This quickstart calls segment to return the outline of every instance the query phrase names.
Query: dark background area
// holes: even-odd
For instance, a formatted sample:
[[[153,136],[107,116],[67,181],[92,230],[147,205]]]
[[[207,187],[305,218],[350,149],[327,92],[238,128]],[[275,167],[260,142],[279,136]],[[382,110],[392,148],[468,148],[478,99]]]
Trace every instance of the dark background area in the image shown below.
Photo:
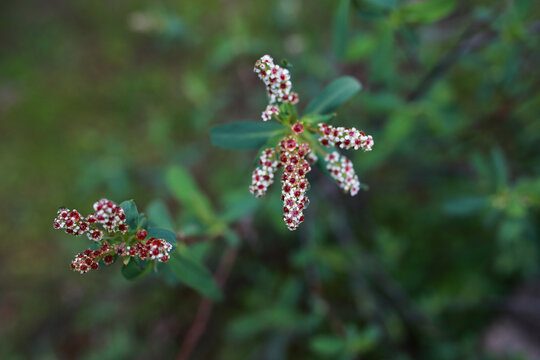
[[[540,4],[534,0],[496,1],[398,0],[316,1],[292,0],[106,1],[1,1],[0,6],[0,290],[0,359],[170,359],[186,348],[202,298],[192,290],[153,274],[133,283],[121,277],[118,264],[83,276],[68,269],[73,254],[89,246],[86,240],[53,231],[52,221],[60,205],[87,211],[96,199],[106,197],[118,202],[133,198],[142,210],[159,201],[167,205],[179,235],[212,271],[228,268],[224,300],[215,304],[190,359],[540,359],[539,207],[540,203]],[[372,153],[347,152],[367,190],[349,198],[317,168],[309,174],[311,204],[299,230],[290,233],[282,223],[278,183],[263,200],[252,201],[248,191],[256,153],[218,149],[209,144],[210,127],[238,120],[258,121],[266,103],[264,87],[252,70],[255,60],[265,54],[290,61],[294,88],[300,95],[300,110],[330,81],[342,75],[355,76],[365,88],[340,109],[333,125],[359,127],[375,137]],[[231,227],[243,244],[232,254],[223,236],[192,236],[193,217],[167,185],[164,174],[172,166],[181,166],[189,171],[217,211],[225,211],[233,198],[251,210]]]

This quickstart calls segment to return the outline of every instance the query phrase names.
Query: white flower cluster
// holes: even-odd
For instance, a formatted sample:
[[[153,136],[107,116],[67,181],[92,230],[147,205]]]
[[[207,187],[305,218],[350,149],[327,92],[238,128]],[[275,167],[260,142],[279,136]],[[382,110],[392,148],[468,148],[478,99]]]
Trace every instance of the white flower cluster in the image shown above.
[[[276,159],[276,151],[273,149],[265,149],[262,153],[259,160],[259,166],[253,171],[252,178],[252,183],[249,189],[251,193],[257,197],[262,197],[266,192],[268,188],[274,181],[274,174],[278,167],[279,167],[279,163]]]
[[[93,205],[95,213],[89,215],[85,218],[76,210],[71,210],[64,208],[59,209],[53,224],[54,229],[63,229],[66,233],[78,236],[85,234],[90,240],[99,241],[103,240],[103,231],[96,224],[101,224],[106,231],[110,233],[120,232],[123,234],[127,233],[128,227],[126,223],[126,217],[122,208],[111,201],[106,199],[101,199]]]
[[[118,231],[124,234],[127,233],[126,216],[122,208],[111,201],[107,199],[102,199],[94,203],[93,207],[95,211],[93,215],[97,221],[97,222],[102,224],[106,231],[111,232],[116,232]]]
[[[270,105],[283,102],[289,102],[292,104],[298,103],[298,94],[291,91],[292,87],[292,83],[290,79],[290,73],[288,69],[282,68],[279,65],[275,64],[273,58],[268,55],[264,55],[255,64],[254,70],[266,86]],[[280,111],[269,113],[270,106],[268,106],[262,115],[263,120],[266,121],[270,119],[273,114],[278,115]]]
[[[273,115],[278,116],[280,112],[278,107],[274,105],[267,105],[266,109],[262,113],[262,117],[263,121],[266,121],[271,120]]]
[[[304,143],[298,143],[293,136],[283,139],[280,143],[281,150],[280,157],[280,162],[284,169],[282,180],[282,184],[283,218],[290,231],[295,230],[304,220],[303,212],[309,203],[306,193],[309,185],[306,175],[311,169],[306,157],[311,151],[308,144]]]
[[[341,188],[347,193],[353,196],[357,194],[360,188],[359,180],[354,170],[352,162],[347,158],[337,152],[333,152],[325,157],[325,161],[327,162],[327,168],[331,175],[336,181]]]
[[[144,260],[146,259],[157,260],[161,262],[167,262],[169,259],[169,253],[172,249],[172,245],[166,241],[162,239],[151,238],[146,242],[144,247],[146,251],[141,251],[139,254],[140,258]]]
[[[362,131],[355,129],[357,128],[335,127],[322,123],[318,124],[322,136],[318,139],[323,146],[336,146],[345,149],[352,149],[356,150],[360,148],[366,151],[371,151],[374,144],[373,139],[371,135],[367,135]]]

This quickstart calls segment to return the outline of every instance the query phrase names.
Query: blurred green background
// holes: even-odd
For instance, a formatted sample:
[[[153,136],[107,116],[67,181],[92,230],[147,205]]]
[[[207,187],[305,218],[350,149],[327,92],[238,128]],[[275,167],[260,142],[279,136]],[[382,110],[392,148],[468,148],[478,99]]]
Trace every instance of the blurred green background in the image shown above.
[[[88,241],[53,231],[51,223],[60,205],[87,212],[94,201],[104,196],[118,202],[133,197],[142,210],[159,200],[170,210],[176,229],[212,271],[219,267],[221,254],[228,251],[223,236],[191,236],[194,220],[188,205],[177,200],[164,178],[171,165],[187,168],[217,211],[226,211],[233,202],[244,215],[233,223],[228,239],[238,237],[241,241],[224,290],[225,299],[215,304],[190,359],[540,359],[539,207],[540,203],[540,3],[533,0],[486,1],[306,0],[92,1],[82,0],[8,1],[0,2],[0,264],[0,359],[174,359],[184,348],[202,298],[191,289],[153,275],[131,283],[120,276],[120,264],[81,276],[68,269],[74,253],[88,247]],[[361,179],[370,189],[350,199],[317,168],[309,174],[311,204],[299,230],[291,234],[282,223],[278,183],[262,200],[252,201],[248,191],[256,153],[212,148],[208,136],[211,126],[239,120],[259,121],[266,102],[264,87],[251,70],[256,59],[265,54],[290,61],[294,89],[300,93],[299,109],[336,76],[353,75],[363,83],[365,89],[339,110],[334,125],[358,127],[373,135],[376,145],[371,153],[349,153]]]

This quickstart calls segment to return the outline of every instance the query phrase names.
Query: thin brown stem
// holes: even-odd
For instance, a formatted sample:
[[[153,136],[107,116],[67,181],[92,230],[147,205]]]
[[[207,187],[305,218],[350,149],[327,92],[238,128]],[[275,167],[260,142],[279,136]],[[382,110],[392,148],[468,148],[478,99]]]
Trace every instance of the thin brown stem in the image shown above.
[[[214,303],[210,300],[203,297],[200,303],[192,325],[187,334],[176,358],[178,360],[188,360],[196,347],[205,330],[211,315]],[[228,247],[222,254],[218,268],[215,274],[215,281],[223,291],[233,265],[236,259],[238,251],[238,247]]]

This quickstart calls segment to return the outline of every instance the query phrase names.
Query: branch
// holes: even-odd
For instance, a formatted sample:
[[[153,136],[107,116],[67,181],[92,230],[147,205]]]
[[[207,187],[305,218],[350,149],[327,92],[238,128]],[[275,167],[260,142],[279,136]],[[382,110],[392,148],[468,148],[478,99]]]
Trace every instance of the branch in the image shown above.
[[[203,297],[199,306],[193,323],[186,336],[177,356],[177,360],[188,360],[199,341],[205,330],[213,308],[214,302]],[[236,259],[238,251],[238,247],[228,247],[223,253],[220,260],[220,263],[215,275],[215,280],[222,290],[223,290],[233,265]]]

